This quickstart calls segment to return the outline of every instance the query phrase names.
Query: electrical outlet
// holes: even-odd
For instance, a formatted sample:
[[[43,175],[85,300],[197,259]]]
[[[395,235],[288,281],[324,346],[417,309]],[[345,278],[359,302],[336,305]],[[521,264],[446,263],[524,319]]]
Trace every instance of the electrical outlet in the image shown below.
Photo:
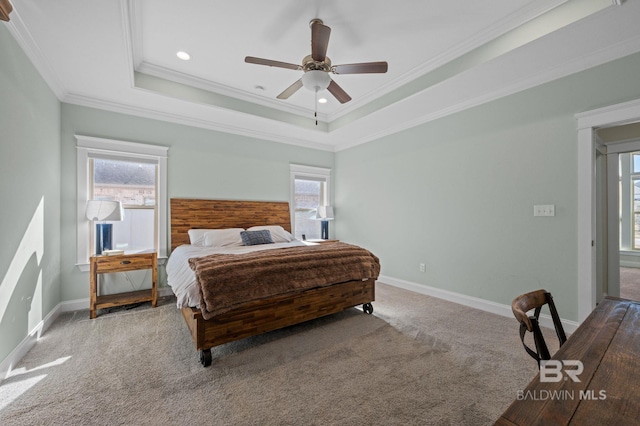
[[[534,215],[535,217],[542,216],[555,216],[555,205],[551,204],[553,205],[534,205]]]
[[[420,262],[419,267],[420,272],[426,272],[426,265],[425,263],[421,263]]]

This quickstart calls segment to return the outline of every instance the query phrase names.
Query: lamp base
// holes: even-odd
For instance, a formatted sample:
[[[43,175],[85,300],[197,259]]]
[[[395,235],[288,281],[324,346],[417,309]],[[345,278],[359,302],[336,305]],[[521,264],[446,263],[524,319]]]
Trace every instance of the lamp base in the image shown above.
[[[329,238],[329,227],[328,229],[329,222],[325,220],[322,220],[321,223],[321,239],[328,240]]]
[[[112,250],[112,224],[102,223],[104,224],[96,224],[96,231],[95,235],[96,245],[96,255],[101,255],[103,252],[103,250]]]

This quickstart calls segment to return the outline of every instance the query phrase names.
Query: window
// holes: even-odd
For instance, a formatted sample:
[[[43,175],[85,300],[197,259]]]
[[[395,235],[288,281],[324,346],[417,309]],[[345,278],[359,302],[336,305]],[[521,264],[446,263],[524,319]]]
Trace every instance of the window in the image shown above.
[[[291,175],[291,199],[290,204],[292,207],[292,232],[297,239],[302,239],[303,234],[308,239],[320,239],[320,221],[315,219],[318,206],[330,205],[330,169],[315,167],[295,165],[290,165]]]
[[[157,249],[157,207],[156,203],[157,181],[157,164],[139,161],[119,160],[99,158],[89,158],[92,182],[89,199],[100,200],[121,201],[125,212],[123,221],[113,223],[112,249],[120,249],[130,252],[138,252],[151,249]],[[94,246],[95,236],[92,231],[92,238],[91,247]]]
[[[78,190],[78,199],[77,214],[78,219],[77,264],[86,268],[89,256],[93,251],[95,229],[85,217],[86,201],[92,199],[121,201],[125,210],[125,219],[120,222],[113,222],[113,248],[133,252],[155,249],[161,259],[167,256],[166,208],[166,159],[167,147],[102,139],[76,135],[78,152],[77,160]]]

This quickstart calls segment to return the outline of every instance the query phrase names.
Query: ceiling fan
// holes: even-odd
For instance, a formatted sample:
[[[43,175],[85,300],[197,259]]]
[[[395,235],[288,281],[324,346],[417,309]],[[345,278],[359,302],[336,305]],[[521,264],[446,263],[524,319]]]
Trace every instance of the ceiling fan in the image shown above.
[[[244,62],[255,64],[304,71],[304,75],[276,97],[280,99],[287,99],[302,87],[317,92],[326,89],[341,103],[346,103],[352,99],[327,73],[341,74],[386,73],[388,68],[387,61],[336,65],[332,65],[330,58],[326,54],[330,36],[331,28],[323,24],[323,20],[315,19],[310,22],[311,34],[311,54],[303,58],[301,65],[247,56]]]

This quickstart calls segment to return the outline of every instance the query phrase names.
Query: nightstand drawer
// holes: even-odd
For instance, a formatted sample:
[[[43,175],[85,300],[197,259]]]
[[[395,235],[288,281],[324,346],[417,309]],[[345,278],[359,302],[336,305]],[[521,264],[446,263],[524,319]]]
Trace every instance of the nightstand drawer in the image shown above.
[[[98,273],[115,272],[119,272],[143,269],[149,269],[153,267],[153,257],[156,253],[150,253],[148,254],[115,256],[106,256],[96,257],[95,261],[96,271]]]

